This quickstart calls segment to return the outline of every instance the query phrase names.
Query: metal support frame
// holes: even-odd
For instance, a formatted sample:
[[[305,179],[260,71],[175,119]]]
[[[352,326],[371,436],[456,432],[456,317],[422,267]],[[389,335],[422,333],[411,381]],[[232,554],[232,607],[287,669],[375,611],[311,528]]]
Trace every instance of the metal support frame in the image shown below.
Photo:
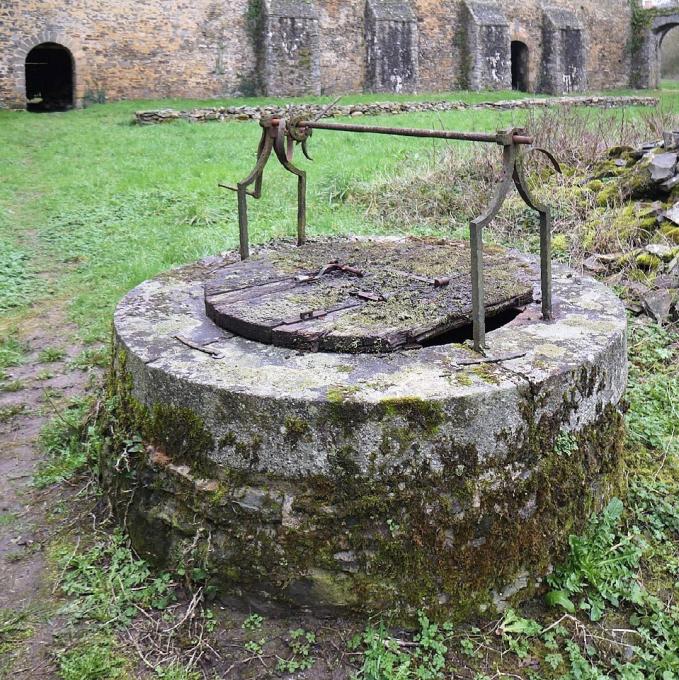
[[[306,239],[306,173],[292,163],[295,144],[301,144],[304,155],[310,160],[306,144],[314,129],[319,129],[359,133],[366,133],[495,143],[503,147],[503,168],[492,200],[485,212],[470,222],[473,343],[475,351],[483,353],[485,346],[485,323],[483,257],[483,228],[490,223],[500,210],[513,184],[526,204],[540,214],[541,307],[543,320],[552,320],[551,261],[551,214],[548,207],[538,202],[530,193],[523,170],[524,155],[521,148],[534,142],[523,128],[511,128],[494,134],[406,128],[394,128],[278,118],[265,118],[260,121],[262,133],[257,152],[257,162],[252,172],[235,187],[219,185],[237,192],[240,248],[241,260],[249,257],[249,231],[247,207],[247,196],[260,199],[264,169],[273,151],[283,167],[298,177],[297,243],[302,246]],[[560,172],[559,164],[550,152],[534,147],[547,156],[556,170]],[[247,190],[254,182],[254,191]]]

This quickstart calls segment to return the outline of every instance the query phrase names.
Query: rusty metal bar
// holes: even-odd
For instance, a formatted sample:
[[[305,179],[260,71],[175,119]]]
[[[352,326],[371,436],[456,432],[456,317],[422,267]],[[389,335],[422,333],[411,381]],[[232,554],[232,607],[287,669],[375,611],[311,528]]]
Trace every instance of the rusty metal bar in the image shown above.
[[[319,129],[349,132],[392,135],[409,137],[442,139],[503,144],[505,139],[503,135],[499,134],[453,131],[415,128],[405,128],[374,126],[339,123],[334,123],[319,121],[301,121],[295,124],[297,128]],[[533,143],[533,139],[526,135],[514,135],[512,139],[513,143],[518,144],[529,145]],[[277,126],[280,120],[275,118],[271,122],[272,126]]]
[[[543,320],[552,320],[553,316],[552,301],[552,274],[551,251],[551,240],[552,220],[549,208],[544,209],[546,210],[540,212],[540,250],[541,272],[541,292],[542,300],[541,305]]]

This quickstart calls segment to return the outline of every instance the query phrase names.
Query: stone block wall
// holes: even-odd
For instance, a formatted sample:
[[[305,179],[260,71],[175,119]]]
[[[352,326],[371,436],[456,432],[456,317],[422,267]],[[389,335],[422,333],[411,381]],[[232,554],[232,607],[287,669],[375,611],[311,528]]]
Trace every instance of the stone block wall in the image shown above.
[[[416,16],[407,0],[368,0],[366,4],[365,25],[367,54],[366,59],[366,89],[377,92],[389,91],[398,92],[406,92],[415,90],[417,86],[418,60],[418,30]]]
[[[350,93],[364,91],[447,91],[464,87],[509,87],[512,79],[509,41],[519,40],[528,46],[528,89],[555,91],[624,87],[630,82],[632,32],[630,0],[549,0],[546,6],[569,11],[568,27],[560,28],[545,10],[545,0],[288,0],[154,0],[141,3],[130,0],[6,0],[0,4],[0,106],[25,107],[24,63],[29,50],[43,42],[55,42],[67,47],[74,59],[76,103],[99,99],[186,97],[209,98],[264,92],[273,95]],[[660,29],[654,29],[655,43],[649,40],[649,63]],[[552,64],[546,78],[543,63]],[[645,84],[654,80],[646,73]]]
[[[544,8],[542,75],[542,91],[553,94],[571,93],[586,90],[586,47],[583,26],[574,11],[566,9],[553,7]]]
[[[471,90],[489,89],[511,89],[511,62],[509,24],[499,5],[483,2],[475,2],[468,0],[465,2],[466,14],[465,24],[467,60],[467,82]]]
[[[9,0],[0,3],[0,106],[24,107],[25,101],[24,63],[29,50],[43,42],[57,42],[70,50],[75,64],[75,94],[78,104],[87,98],[132,99],[171,97],[192,97],[211,98],[251,89],[256,67],[253,42],[248,33],[248,0],[157,0],[153,2],[136,2],[132,0],[76,0],[66,3],[55,0]]]
[[[263,92],[267,95],[299,96],[307,94],[319,95],[321,90],[320,67],[320,38],[318,12],[314,3],[310,0],[265,0],[263,7],[263,31],[258,41],[261,54]]]

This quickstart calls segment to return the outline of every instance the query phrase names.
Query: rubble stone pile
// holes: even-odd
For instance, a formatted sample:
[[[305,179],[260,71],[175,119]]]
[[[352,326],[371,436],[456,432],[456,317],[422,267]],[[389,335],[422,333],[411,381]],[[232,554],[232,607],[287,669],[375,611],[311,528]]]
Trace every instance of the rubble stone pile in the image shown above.
[[[266,116],[289,116],[304,113],[313,118],[324,112],[325,117],[352,117],[386,115],[419,112],[437,112],[468,109],[492,109],[503,110],[524,109],[554,106],[582,106],[602,108],[609,108],[627,106],[658,106],[658,99],[651,97],[623,96],[579,96],[577,97],[551,97],[481,102],[472,104],[460,101],[382,102],[333,106],[331,111],[325,113],[325,105],[314,104],[278,106],[273,105],[261,106],[230,106],[198,108],[184,111],[169,109],[141,111],[135,113],[136,124],[147,125],[165,123],[183,120],[190,122],[218,121],[222,122],[256,120]]]
[[[651,141],[636,148],[621,146],[611,148],[606,159],[597,163],[582,189],[593,193],[600,209],[608,208],[603,219],[601,213],[595,212],[586,229],[585,248],[593,254],[585,260],[584,267],[591,272],[608,277],[609,283],[618,283],[625,286],[628,310],[638,314],[644,313],[663,325],[679,320],[679,130],[663,133],[663,139]]]

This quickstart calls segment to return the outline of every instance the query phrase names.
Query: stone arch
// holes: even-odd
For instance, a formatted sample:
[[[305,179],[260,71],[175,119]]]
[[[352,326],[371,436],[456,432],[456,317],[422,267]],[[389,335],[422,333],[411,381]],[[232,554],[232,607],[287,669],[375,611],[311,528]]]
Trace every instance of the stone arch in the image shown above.
[[[658,78],[658,85],[662,77],[663,66],[662,47],[667,35],[679,26],[679,15],[674,15],[670,21],[661,25],[656,32],[657,36],[657,50],[658,62],[657,66]]]
[[[73,64],[72,78],[73,90],[73,106],[79,106],[82,100],[81,83],[79,68],[81,53],[78,45],[61,32],[53,29],[45,29],[39,33],[16,41],[10,63],[14,74],[14,103],[19,108],[26,108],[26,59],[31,51],[39,45],[49,43],[58,45],[66,49],[70,53]]]
[[[659,41],[660,61],[659,67],[661,79],[666,78],[673,80],[679,80],[679,28],[673,27],[666,30]],[[669,33],[672,36],[668,37]]]
[[[25,61],[25,75],[27,107],[29,111],[62,111],[73,107],[74,103],[74,62],[72,54],[68,49],[57,43],[40,43],[29,52]]]
[[[679,13],[655,16],[650,25],[636,38],[636,49],[633,57],[632,85],[642,88],[658,88],[660,84],[660,49],[662,42],[669,31],[679,25]]]

